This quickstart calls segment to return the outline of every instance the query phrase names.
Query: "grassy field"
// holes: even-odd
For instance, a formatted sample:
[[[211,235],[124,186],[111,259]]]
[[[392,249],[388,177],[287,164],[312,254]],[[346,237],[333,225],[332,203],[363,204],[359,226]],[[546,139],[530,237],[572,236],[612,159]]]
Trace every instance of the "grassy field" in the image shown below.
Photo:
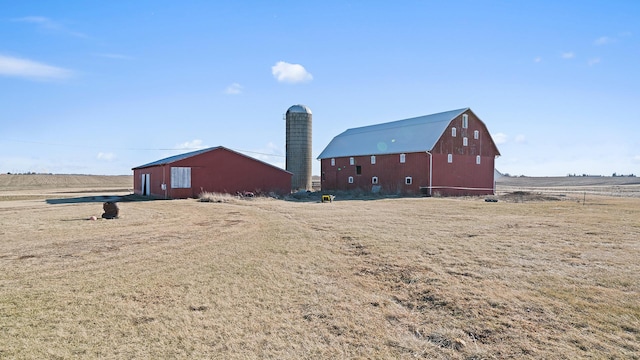
[[[614,177],[592,176],[578,176],[574,177],[502,177],[497,180],[498,193],[502,194],[517,191],[542,192],[554,195],[570,194],[577,195],[599,195],[619,197],[635,197],[640,198],[640,178],[636,177]]]
[[[163,358],[278,359],[365,358],[501,359],[508,358],[567,359],[586,358],[640,358],[640,202],[637,198],[591,195],[557,194],[547,197],[522,192],[515,198],[504,195],[498,203],[489,203],[480,198],[410,198],[336,201],[332,203],[286,201],[262,198],[205,203],[194,200],[120,202],[120,219],[89,221],[90,215],[101,217],[101,202],[50,205],[42,200],[56,192],[47,190],[40,198],[0,200],[0,358]],[[121,190],[122,185],[111,182],[72,191]]]

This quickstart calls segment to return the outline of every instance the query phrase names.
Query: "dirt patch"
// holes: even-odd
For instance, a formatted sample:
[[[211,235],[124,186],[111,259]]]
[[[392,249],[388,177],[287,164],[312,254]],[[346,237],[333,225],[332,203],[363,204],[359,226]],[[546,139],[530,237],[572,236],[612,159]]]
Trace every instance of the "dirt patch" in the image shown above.
[[[498,196],[498,199],[508,202],[520,202],[543,201],[562,201],[565,197],[561,195],[552,195],[544,194],[540,192],[518,191],[514,191]]]

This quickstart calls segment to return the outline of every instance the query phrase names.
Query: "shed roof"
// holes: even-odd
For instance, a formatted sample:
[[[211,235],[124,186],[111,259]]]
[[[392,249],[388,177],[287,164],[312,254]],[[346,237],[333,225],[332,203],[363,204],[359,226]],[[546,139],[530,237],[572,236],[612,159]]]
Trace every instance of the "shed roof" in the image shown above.
[[[161,165],[165,165],[191,157],[210,151],[220,148],[220,146],[216,147],[213,147],[199,150],[190,152],[169,157],[165,158],[149,163],[135,167],[131,170],[150,167]]]
[[[149,163],[132,168],[133,170],[151,167],[170,164],[175,162],[199,155],[210,151],[221,150],[225,150],[230,152],[250,159],[264,164],[272,167],[281,171],[291,173],[291,172],[276,166],[243,154],[233,150],[226,148],[222,146],[218,146],[194,151],[169,157],[165,158]]]
[[[376,155],[426,151],[431,151],[451,121],[470,108],[463,108],[429,115],[368,126],[348,129],[335,137],[331,141],[318,157],[320,159],[349,156]]]

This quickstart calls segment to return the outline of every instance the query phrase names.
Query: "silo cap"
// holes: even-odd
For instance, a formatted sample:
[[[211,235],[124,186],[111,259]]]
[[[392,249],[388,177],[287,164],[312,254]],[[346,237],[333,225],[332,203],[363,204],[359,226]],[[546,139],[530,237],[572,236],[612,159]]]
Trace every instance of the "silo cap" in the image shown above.
[[[303,113],[312,114],[311,110],[306,106],[305,105],[297,104],[299,105],[294,105],[290,107],[287,111],[287,113]]]

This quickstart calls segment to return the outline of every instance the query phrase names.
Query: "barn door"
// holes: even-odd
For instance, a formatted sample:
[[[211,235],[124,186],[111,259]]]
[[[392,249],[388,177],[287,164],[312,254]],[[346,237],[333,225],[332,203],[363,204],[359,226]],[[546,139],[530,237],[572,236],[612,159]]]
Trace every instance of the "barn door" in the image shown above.
[[[142,174],[141,177],[141,191],[143,196],[149,196],[150,194],[150,174]]]

